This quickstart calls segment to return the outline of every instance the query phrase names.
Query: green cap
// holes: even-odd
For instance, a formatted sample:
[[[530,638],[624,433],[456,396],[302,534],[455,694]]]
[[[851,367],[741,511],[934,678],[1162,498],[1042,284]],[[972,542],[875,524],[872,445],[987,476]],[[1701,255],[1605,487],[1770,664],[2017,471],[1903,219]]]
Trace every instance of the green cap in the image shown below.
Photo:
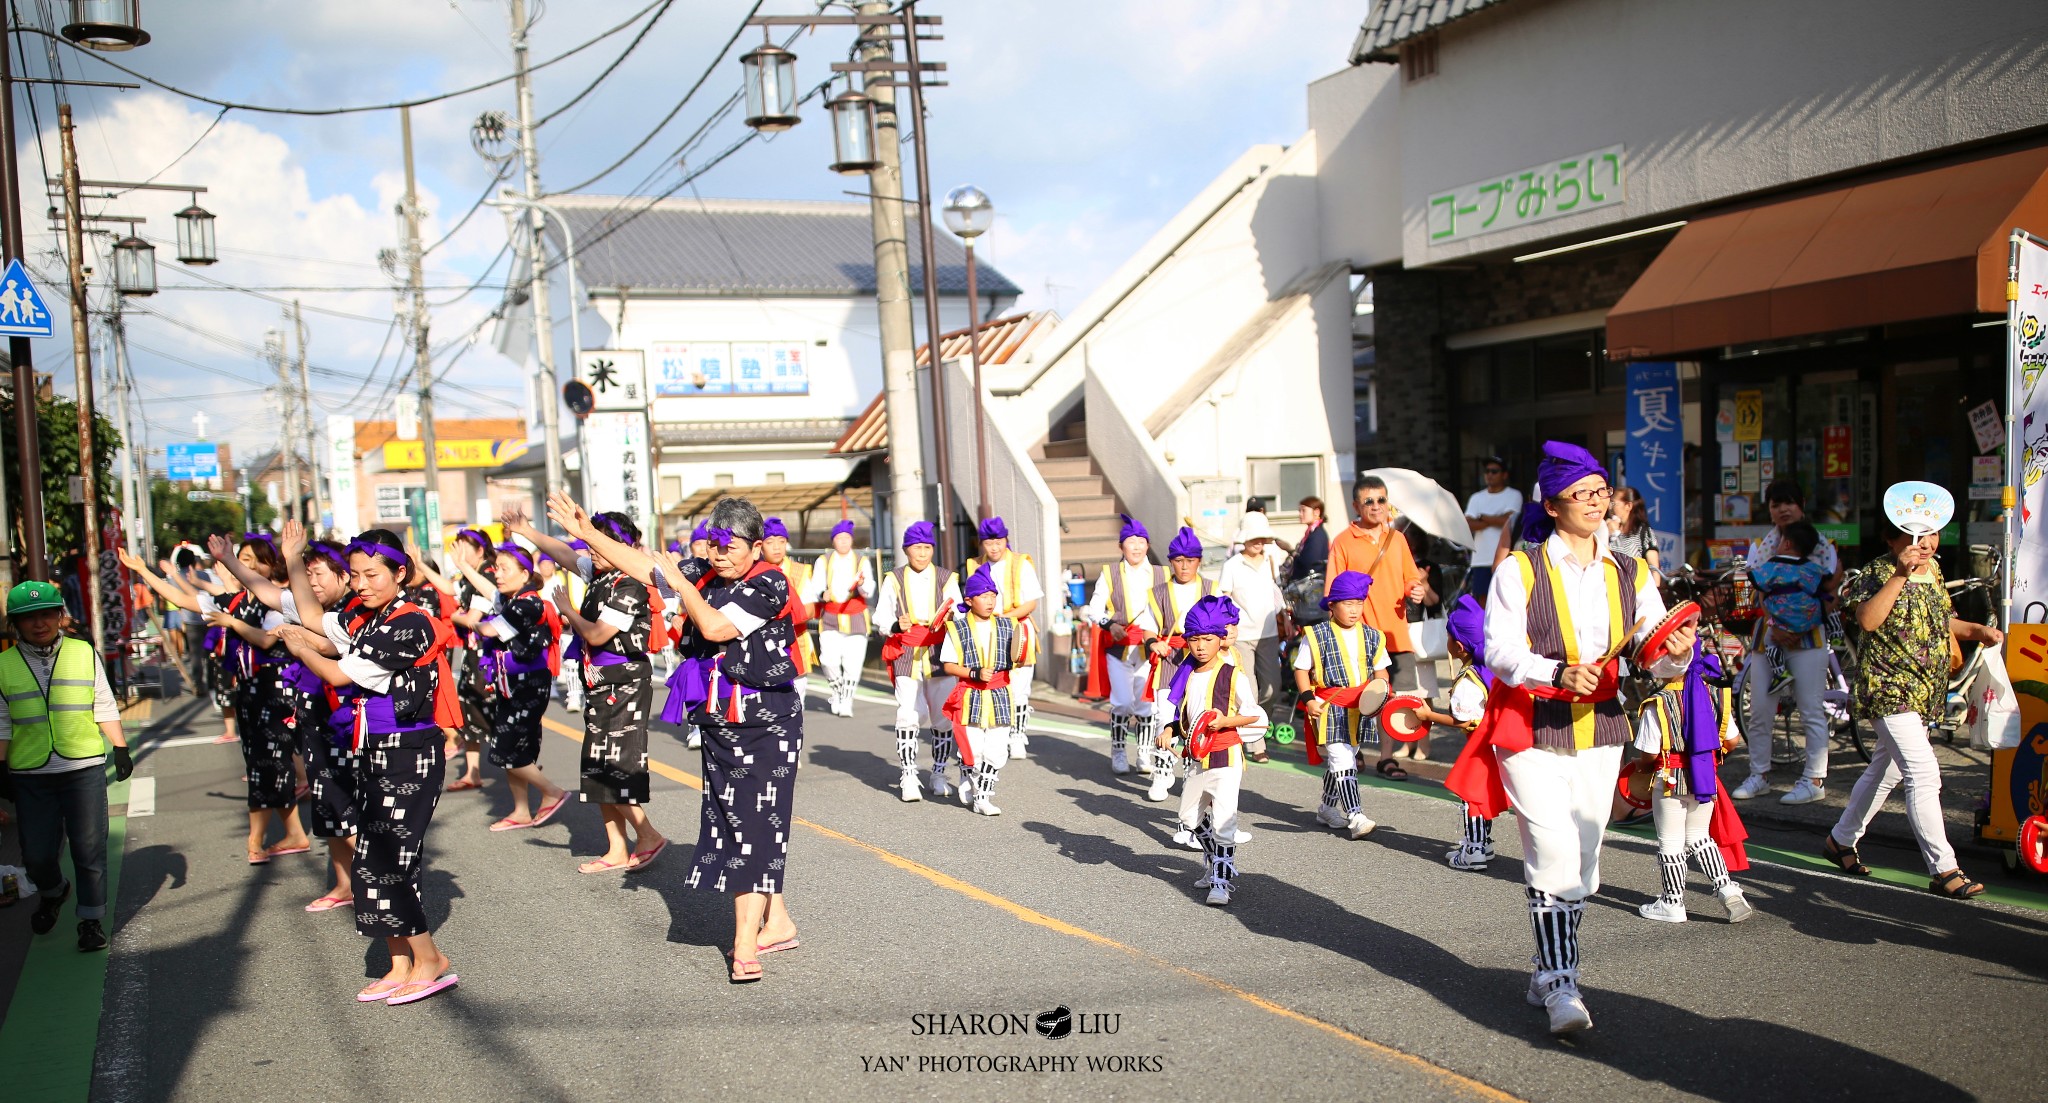
[[[10,616],[24,615],[41,611],[64,608],[61,590],[51,582],[31,580],[16,584],[8,593],[7,612]]]

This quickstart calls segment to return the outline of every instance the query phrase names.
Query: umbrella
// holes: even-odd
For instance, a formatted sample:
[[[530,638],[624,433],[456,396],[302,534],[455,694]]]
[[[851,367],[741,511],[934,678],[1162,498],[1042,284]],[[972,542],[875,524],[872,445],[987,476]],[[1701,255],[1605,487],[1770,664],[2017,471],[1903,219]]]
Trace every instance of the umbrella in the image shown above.
[[[1470,550],[1476,548],[1476,541],[1458,498],[1434,480],[1411,469],[1399,468],[1377,468],[1362,473],[1380,478],[1387,486],[1391,506],[1413,524],[1437,536]]]

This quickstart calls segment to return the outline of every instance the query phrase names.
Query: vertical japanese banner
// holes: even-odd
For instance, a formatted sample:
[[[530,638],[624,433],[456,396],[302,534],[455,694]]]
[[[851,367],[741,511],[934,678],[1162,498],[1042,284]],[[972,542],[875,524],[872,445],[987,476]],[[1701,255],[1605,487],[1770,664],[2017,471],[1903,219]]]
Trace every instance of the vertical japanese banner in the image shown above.
[[[592,513],[617,510],[634,518],[650,548],[659,546],[654,516],[647,414],[643,411],[593,412],[583,420],[579,449],[588,501],[586,506]]]
[[[2048,286],[2048,246],[2027,234],[2014,234],[2015,278],[2010,289],[2008,336],[2009,341],[2008,408],[2015,420],[2016,447],[2008,447],[2009,483],[2017,492],[2017,508],[2007,510],[2009,541],[2013,561],[2009,572],[2011,624],[2048,624],[2048,525],[2041,524],[2043,508],[2048,508],[2048,426],[2048,386],[2041,386],[2048,363]]]
[[[1668,569],[1683,561],[1684,501],[1682,403],[1676,362],[1637,362],[1627,365],[1626,483],[1642,494],[1649,522],[1655,534],[1662,564]]]

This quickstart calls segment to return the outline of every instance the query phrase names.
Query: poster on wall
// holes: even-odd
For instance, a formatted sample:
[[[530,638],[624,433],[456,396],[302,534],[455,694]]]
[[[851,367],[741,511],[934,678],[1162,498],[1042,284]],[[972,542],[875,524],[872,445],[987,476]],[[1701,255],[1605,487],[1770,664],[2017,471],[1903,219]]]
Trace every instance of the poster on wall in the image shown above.
[[[1675,566],[1683,561],[1684,497],[1682,403],[1676,362],[1642,362],[1629,364],[1627,373],[1626,470],[1629,484],[1642,494],[1650,525],[1656,536],[1661,562]]]
[[[809,346],[802,341],[655,343],[649,350],[648,374],[657,397],[678,397],[708,395],[808,395]]]
[[[717,342],[692,342],[688,343],[656,343],[648,349],[647,372],[656,396],[682,396],[730,393],[729,380],[730,344]]]
[[[582,422],[579,449],[588,508],[592,512],[621,511],[635,518],[643,533],[654,533],[654,506],[648,421],[645,411],[626,412],[593,412]]]
[[[800,395],[808,393],[808,360],[806,346],[798,341],[772,343],[737,343],[732,346],[733,380],[732,394],[779,394]]]
[[[2043,525],[2042,511],[2048,507],[2048,386],[2042,386],[2044,369],[2048,369],[2048,245],[2028,234],[2012,243],[2017,264],[2016,299],[2011,305],[2008,328],[2008,388],[2010,408],[2018,418],[2018,456],[2008,456],[2008,478],[2018,494],[2018,509],[2008,511],[2009,535],[2014,551],[2010,585],[2013,625],[2048,623],[2048,525]]]

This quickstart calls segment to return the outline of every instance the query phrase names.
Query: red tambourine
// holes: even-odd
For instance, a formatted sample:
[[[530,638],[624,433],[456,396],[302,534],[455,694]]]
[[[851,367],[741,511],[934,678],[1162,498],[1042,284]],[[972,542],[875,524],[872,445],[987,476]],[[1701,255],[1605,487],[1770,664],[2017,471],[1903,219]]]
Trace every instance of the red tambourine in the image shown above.
[[[2048,837],[2048,819],[2040,816],[2030,816],[2022,825],[2018,834],[2017,848],[2022,862],[2038,874],[2048,874]]]
[[[1624,766],[1620,772],[1617,783],[1617,791],[1620,798],[1631,807],[1639,811],[1651,808],[1651,792],[1656,766],[1655,759],[1635,759]]]
[[[1420,714],[1426,706],[1426,700],[1418,694],[1398,693],[1388,697],[1378,713],[1382,726],[1389,736],[1399,742],[1415,742],[1425,737],[1430,725]]]
[[[1697,603],[1683,600],[1670,610],[1645,639],[1636,652],[1646,664],[1662,654],[1672,635],[1683,628],[1697,624],[1702,616],[1702,609]]]

